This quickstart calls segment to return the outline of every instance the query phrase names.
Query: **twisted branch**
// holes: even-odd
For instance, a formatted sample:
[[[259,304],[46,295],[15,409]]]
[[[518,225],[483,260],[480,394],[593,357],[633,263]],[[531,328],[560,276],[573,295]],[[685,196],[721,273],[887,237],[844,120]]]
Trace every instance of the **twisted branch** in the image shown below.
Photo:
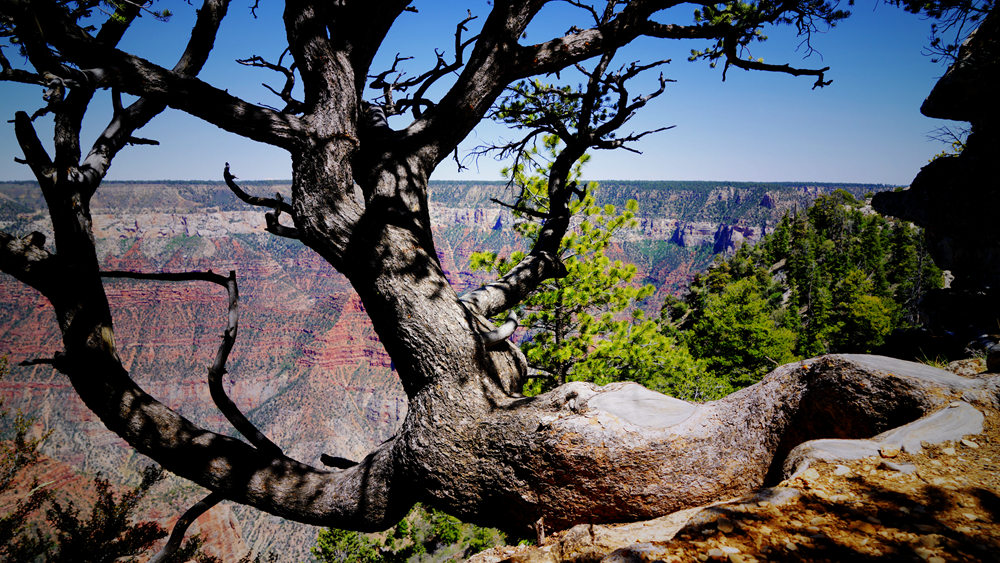
[[[382,90],[382,106],[387,116],[398,115],[408,108],[412,110],[414,118],[419,118],[423,114],[422,107],[433,107],[433,103],[425,97],[429,88],[441,78],[461,68],[465,63],[465,50],[478,39],[478,35],[463,41],[463,32],[468,31],[466,24],[476,19],[470,11],[465,19],[457,24],[454,39],[455,56],[451,62],[445,62],[444,52],[435,49],[436,61],[433,68],[415,77],[404,79],[405,74],[397,69],[399,63],[414,58],[396,55],[390,69],[368,77],[374,79],[369,83],[369,88]],[[394,102],[393,91],[404,92],[416,86],[414,94]],[[396,75],[392,82],[387,81],[390,75]]]
[[[228,315],[227,326],[222,336],[222,341],[213,364],[208,371],[208,382],[211,396],[216,405],[235,429],[259,450],[274,455],[281,455],[282,451],[250,422],[226,393],[221,378],[226,372],[226,363],[236,339],[239,319],[238,288],[234,271],[230,271],[228,278],[212,272],[149,273],[120,271],[102,271],[100,276],[108,278],[169,281],[206,281],[225,287],[228,293]]]
[[[298,230],[293,227],[288,227],[280,224],[279,220],[281,212],[292,214],[292,208],[290,204],[286,203],[280,194],[276,194],[276,198],[266,198],[250,195],[234,182],[236,178],[230,171],[230,164],[226,162],[223,175],[227,186],[244,202],[255,206],[271,208],[273,211],[265,213],[265,230],[279,236],[296,239],[300,238]]]
[[[265,83],[261,85],[277,96],[285,102],[286,106],[279,112],[284,113],[302,113],[305,104],[291,96],[295,83],[295,70],[296,66],[294,62],[288,67],[283,66],[282,62],[284,58],[290,51],[286,48],[279,57],[278,63],[272,63],[259,56],[255,55],[245,59],[237,59],[237,63],[241,65],[268,69],[283,74],[285,78],[285,82],[280,92]]]

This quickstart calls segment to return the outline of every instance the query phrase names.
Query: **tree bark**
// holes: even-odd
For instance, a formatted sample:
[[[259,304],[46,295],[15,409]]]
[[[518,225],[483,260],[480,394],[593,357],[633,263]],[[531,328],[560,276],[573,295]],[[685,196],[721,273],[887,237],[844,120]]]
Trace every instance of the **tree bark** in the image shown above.
[[[837,18],[828,5],[780,4],[740,24],[673,26],[653,22],[652,16],[676,2],[645,0],[609,4],[605,20],[532,46],[518,43],[544,1],[494,2],[468,60],[447,92],[403,130],[392,131],[383,119],[374,119],[361,94],[372,59],[393,21],[409,3],[396,0],[375,14],[361,1],[288,0],[284,13],[289,49],[303,84],[304,102],[285,112],[245,102],[193,76],[204,61],[228,2],[207,0],[187,53],[172,71],[115,48],[113,28],[95,39],[53,0],[0,0],[0,8],[22,36],[38,72],[52,72],[78,102],[57,120],[57,157],[50,160],[23,111],[14,118],[18,139],[45,195],[55,232],[55,253],[43,249],[38,237],[17,238],[0,232],[0,268],[45,293],[56,311],[66,352],[53,362],[68,375],[78,394],[111,430],[164,467],[227,498],[300,522],[361,530],[380,530],[396,522],[418,500],[471,521],[525,533],[540,518],[552,529],[577,523],[636,520],[746,491],[761,484],[777,460],[797,443],[832,431],[859,437],[917,417],[940,402],[925,380],[886,375],[875,360],[835,357],[781,367],[759,384],[717,402],[695,406],[630,384],[571,383],[531,399],[518,396],[527,362],[512,343],[486,340],[494,327],[484,318],[510,309],[542,281],[561,272],[555,253],[569,223],[567,177],[574,162],[600,138],[579,138],[557,159],[549,185],[552,210],[535,250],[502,280],[460,299],[449,283],[436,256],[428,209],[427,184],[431,171],[459,145],[511,82],[610,53],[639,36],[718,39],[735,66],[815,76],[822,82],[824,69],[809,71],[737,60],[732,42],[780,16]],[[394,364],[410,403],[399,433],[352,467],[324,471],[296,461],[270,447],[259,447],[199,428],[140,389],[121,365],[93,238],[89,201],[112,159],[134,131],[168,104],[229,131],[288,150],[292,158],[292,202],[275,207],[275,232],[293,233],[351,280]],[[96,88],[111,88],[146,97],[115,118],[81,167],[78,137],[82,113]],[[28,80],[0,58],[0,79]],[[291,215],[295,230],[277,228],[277,210]]]

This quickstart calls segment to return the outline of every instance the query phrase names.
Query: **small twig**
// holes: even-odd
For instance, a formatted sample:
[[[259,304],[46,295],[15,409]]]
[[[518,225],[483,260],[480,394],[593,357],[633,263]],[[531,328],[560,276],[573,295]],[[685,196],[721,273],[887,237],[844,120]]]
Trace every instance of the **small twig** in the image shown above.
[[[149,139],[138,137],[131,136],[126,140],[127,144],[132,145],[160,145],[159,141],[153,139]]]
[[[490,201],[497,204],[510,209],[516,212],[540,219],[548,219],[549,215],[532,209],[520,207],[516,205],[506,203],[495,198],[491,198]]]
[[[434,103],[426,98],[426,94],[433,84],[443,77],[458,70],[465,64],[464,55],[466,49],[477,40],[478,35],[463,41],[463,32],[468,31],[466,24],[478,18],[469,11],[467,17],[457,24],[454,36],[455,55],[451,62],[446,62],[443,51],[435,50],[436,60],[433,68],[415,77],[405,78],[405,74],[398,69],[399,62],[411,59],[397,54],[392,65],[388,70],[369,76],[372,80],[369,84],[369,88],[382,90],[382,106],[388,116],[401,114],[407,108],[411,109],[415,118],[420,118],[423,107],[433,107]],[[415,88],[414,94],[397,101],[394,100],[393,92],[405,92],[411,88]],[[396,77],[390,82],[389,77],[394,75]]]
[[[280,111],[283,113],[297,113],[302,111],[303,106],[302,102],[292,97],[292,93],[295,83],[295,64],[286,67],[281,64],[284,56],[290,51],[286,48],[279,58],[278,63],[272,63],[259,56],[255,55],[245,59],[237,59],[236,62],[242,65],[264,68],[281,73],[285,78],[285,82],[280,92],[263,82],[262,86],[280,98],[286,103],[286,107]]]

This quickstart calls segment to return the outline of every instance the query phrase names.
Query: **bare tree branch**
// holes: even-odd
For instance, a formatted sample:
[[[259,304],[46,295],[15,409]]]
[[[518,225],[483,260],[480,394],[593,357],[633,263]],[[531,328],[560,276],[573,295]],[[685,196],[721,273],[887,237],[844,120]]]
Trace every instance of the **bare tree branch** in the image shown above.
[[[745,28],[751,36],[763,24],[786,20],[794,25],[807,37],[818,21],[835,21],[843,16],[830,5],[809,4],[808,8],[792,12],[799,5],[794,3],[779,3],[768,9],[760,7],[759,21],[728,23],[703,23],[692,25],[663,24],[652,19],[655,13],[683,3],[675,0],[633,0],[622,7],[620,11],[608,10],[598,16],[600,20],[593,28],[581,30],[573,28],[565,35],[533,45],[517,45],[516,41],[523,31],[522,24],[531,19],[540,6],[533,3],[524,3],[515,8],[497,5],[484,26],[481,36],[503,38],[495,42],[480,40],[456,84],[439,103],[439,110],[414,123],[408,131],[426,138],[426,143],[441,149],[433,155],[435,164],[445,158],[478,121],[482,105],[498,96],[505,85],[519,78],[555,72],[565,67],[617,48],[641,36],[669,39],[720,39]],[[822,73],[828,69],[800,69],[787,65],[773,65],[744,60],[732,53],[728,54],[719,51],[718,56],[726,56],[732,65],[766,71],[818,77],[817,86],[825,81]],[[587,10],[594,16],[597,10]]]
[[[461,68],[464,64],[465,50],[474,43],[478,36],[463,40],[463,32],[469,31],[465,25],[478,18],[469,12],[466,18],[458,23],[454,35],[454,56],[451,62],[446,62],[443,52],[435,50],[437,58],[433,68],[415,77],[405,78],[405,74],[397,68],[400,63],[414,57],[403,57],[397,54],[390,69],[368,78],[374,79],[369,83],[369,88],[382,90],[382,106],[388,116],[396,115],[408,108],[412,110],[414,118],[419,118],[423,112],[423,107],[432,107],[433,103],[426,99],[426,92],[441,78]],[[411,88],[416,88],[414,95],[395,100],[394,92],[405,92]],[[394,79],[390,83],[387,78],[394,75]]]
[[[16,69],[12,67],[9,61],[3,53],[2,47],[0,47],[0,80],[16,82],[27,84],[36,84],[43,85],[47,82],[41,75],[20,69]]]
[[[737,53],[736,41],[728,38],[723,42],[726,59],[723,74],[724,81],[729,65],[746,70],[752,70],[783,73],[795,76],[815,76],[816,80],[812,89],[824,87],[833,82],[824,80],[825,74],[831,67],[825,67],[818,69],[805,69],[792,67],[788,64],[778,65],[751,60],[741,59]]]
[[[262,142],[284,147],[292,147],[297,141],[301,126],[296,118],[253,105],[177,70],[167,70],[144,59],[134,56],[100,43],[63,15],[62,9],[52,4],[46,10],[52,17],[39,18],[37,24],[47,40],[81,70],[62,65],[52,71],[61,77],[89,83],[95,87],[117,86],[122,90],[138,96],[148,96],[168,105],[186,111],[222,128]],[[15,0],[2,0],[0,8],[26,20],[33,17],[33,12]],[[206,1],[223,8],[228,5],[228,0]],[[40,0],[31,6],[41,10],[48,0]],[[194,61],[181,60],[180,66],[193,66]]]
[[[28,164],[37,178],[49,178],[54,181],[53,162],[39,139],[28,115],[24,111],[15,112],[15,134],[18,142],[25,156],[24,162]]]
[[[548,215],[529,208],[507,203],[495,198],[490,198],[490,201],[497,204],[510,209],[519,213],[540,219],[547,219]]]
[[[126,144],[131,145],[160,145],[159,141],[152,139],[131,136],[126,140]]]
[[[43,234],[35,232],[23,237],[18,237],[0,230],[0,271],[3,271],[47,296],[51,295],[58,278],[55,274],[58,268],[57,260],[51,253],[44,249],[45,238]]]
[[[163,548],[150,558],[148,563],[166,563],[177,551],[181,547],[183,539],[188,529],[195,520],[224,499],[221,494],[213,492],[197,502],[186,510],[174,525],[166,543]]]
[[[250,195],[237,185],[235,182],[236,177],[231,173],[229,162],[225,163],[223,177],[228,187],[244,202],[251,205],[271,208],[276,210],[280,210],[290,214],[292,210],[291,206],[282,200],[269,198],[264,198]]]
[[[289,67],[282,66],[282,60],[288,52],[287,48],[279,58],[278,63],[271,63],[259,56],[255,55],[245,59],[237,59],[236,62],[242,65],[269,69],[283,74],[285,78],[285,82],[280,92],[275,90],[266,83],[261,85],[284,101],[286,105],[284,109],[280,110],[283,113],[301,113],[304,108],[302,102],[292,97],[292,93],[295,83],[295,67],[294,63]]]
[[[146,124],[165,108],[165,104],[142,98],[123,108],[120,88],[111,88],[114,111],[112,119],[91,148],[87,156],[79,166],[79,176],[88,186],[88,193],[93,193],[107,172],[112,160],[124,146],[137,144],[154,145],[157,141],[136,137],[132,133]],[[229,0],[205,0],[198,14],[188,42],[173,71],[182,75],[195,75],[200,71],[213,47],[218,29],[227,11]]]
[[[292,207],[285,202],[281,194],[276,194],[276,198],[264,198],[250,195],[235,183],[236,177],[230,173],[230,166],[228,161],[225,165],[223,176],[227,186],[243,201],[248,204],[263,207],[271,208],[273,211],[265,214],[266,230],[277,235],[289,238],[299,238],[299,232],[293,227],[288,227],[280,224],[279,219],[282,212],[292,214]]]
[[[215,359],[208,372],[208,381],[211,396],[216,405],[233,426],[238,431],[252,444],[258,449],[273,455],[281,455],[281,450],[250,422],[225,392],[222,382],[222,377],[226,372],[226,363],[237,336],[239,319],[238,290],[234,271],[230,271],[229,276],[225,277],[211,272],[149,273],[121,271],[101,271],[101,277],[146,280],[175,281],[206,281],[225,287],[229,296],[227,326]]]

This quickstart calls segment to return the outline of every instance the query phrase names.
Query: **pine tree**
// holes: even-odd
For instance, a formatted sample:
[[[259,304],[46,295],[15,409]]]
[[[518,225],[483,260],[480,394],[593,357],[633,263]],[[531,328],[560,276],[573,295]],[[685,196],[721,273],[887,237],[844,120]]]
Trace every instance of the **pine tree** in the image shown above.
[[[685,398],[700,399],[722,396],[726,388],[722,383],[707,380],[703,365],[692,358],[685,347],[659,329],[655,320],[647,319],[638,305],[655,291],[653,286],[635,286],[636,266],[608,258],[606,253],[614,236],[623,229],[635,226],[638,204],[630,199],[623,210],[596,203],[596,184],[587,184],[570,207],[577,224],[560,245],[560,256],[566,269],[565,277],[547,280],[523,304],[523,324],[529,330],[521,346],[533,371],[524,392],[532,395],[568,381],[592,381],[599,384],[638,378],[648,387]],[[521,220],[517,227],[528,243],[538,235],[541,223],[529,219],[544,213],[547,205],[547,165],[529,164],[529,171],[522,167],[509,171],[515,184],[521,188],[521,203],[532,207],[514,212]],[[492,253],[476,253],[470,259],[472,268],[503,273],[523,256],[520,252],[504,258]],[[558,149],[555,138],[548,138],[542,148],[543,154],[553,157]],[[578,182],[585,157],[575,164],[571,180]]]
[[[819,198],[808,210],[784,215],[775,228],[754,247],[745,246],[729,258],[717,261],[708,271],[693,278],[685,297],[666,301],[661,315],[663,331],[686,344],[698,359],[707,360],[710,373],[736,386],[751,384],[775,365],[794,357],[808,357],[831,352],[875,352],[894,329],[912,327],[919,322],[918,304],[927,291],[941,285],[941,273],[929,258],[921,232],[910,224],[889,220],[872,212],[847,192],[839,191]]]

